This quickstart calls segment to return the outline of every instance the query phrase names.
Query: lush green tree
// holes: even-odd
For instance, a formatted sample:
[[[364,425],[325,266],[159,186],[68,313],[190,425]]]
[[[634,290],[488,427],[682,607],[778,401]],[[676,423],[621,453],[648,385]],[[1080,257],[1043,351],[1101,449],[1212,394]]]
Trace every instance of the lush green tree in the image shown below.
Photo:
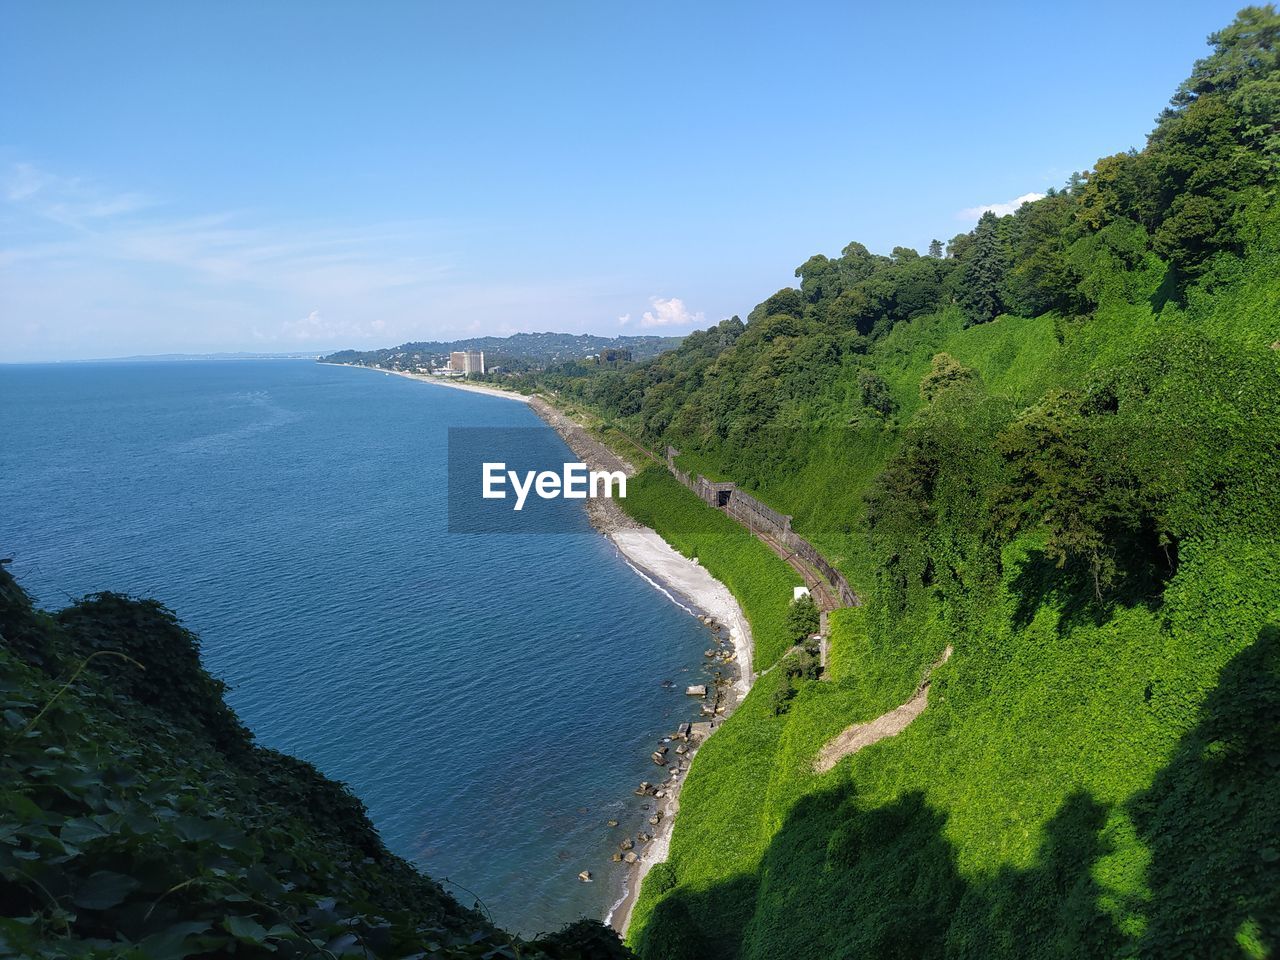
[[[1180,87],[1172,101],[1175,109],[1184,107],[1205,95],[1229,93],[1249,80],[1261,78],[1280,69],[1280,16],[1272,4],[1243,8],[1229,26],[1210,35],[1209,43],[1215,48],[1210,55],[1197,61],[1190,76]]]
[[[927,402],[932,402],[940,393],[951,388],[972,383],[976,378],[975,372],[959,363],[954,357],[944,352],[935,355],[932,359],[930,371],[923,378],[920,385],[921,396]]]
[[[1009,258],[1000,235],[1000,220],[993,212],[988,211],[981,216],[973,235],[973,241],[964,252],[959,280],[960,284],[959,301],[964,310],[969,323],[982,323],[994,319],[1004,308],[1002,290],[1009,267]]]
[[[788,611],[785,628],[788,635],[793,643],[800,643],[819,630],[819,613],[815,603],[810,595],[806,594],[793,601]]]
[[[858,383],[861,400],[864,406],[885,417],[890,416],[896,412],[898,406],[892,395],[888,384],[883,377],[871,370],[861,370],[858,376]]]

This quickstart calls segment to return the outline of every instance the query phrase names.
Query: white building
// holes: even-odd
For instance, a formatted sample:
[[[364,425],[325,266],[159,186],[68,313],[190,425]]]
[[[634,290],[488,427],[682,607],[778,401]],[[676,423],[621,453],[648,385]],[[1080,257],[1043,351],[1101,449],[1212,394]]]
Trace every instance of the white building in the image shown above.
[[[454,373],[469,374],[484,374],[486,371],[483,351],[452,351],[450,357],[450,368]]]

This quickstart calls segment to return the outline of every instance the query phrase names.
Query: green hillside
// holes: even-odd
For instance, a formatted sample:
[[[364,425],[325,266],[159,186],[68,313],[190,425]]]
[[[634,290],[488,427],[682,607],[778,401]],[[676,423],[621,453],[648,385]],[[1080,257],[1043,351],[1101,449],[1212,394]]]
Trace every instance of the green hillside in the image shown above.
[[[320,358],[323,362],[353,364],[411,371],[420,366],[445,364],[452,351],[484,351],[488,368],[499,366],[509,371],[520,371],[551,366],[572,370],[583,370],[584,359],[610,348],[627,350],[635,360],[647,359],[678,346],[682,338],[647,335],[623,335],[615,337],[547,332],[533,332],[501,337],[487,336],[448,341],[410,342],[398,346],[366,351],[344,350]]]
[[[830,682],[805,682],[786,713],[769,708],[779,672],[767,675],[696,760],[683,794],[668,862],[647,878],[628,940],[649,960],[820,957],[1259,957],[1280,955],[1280,272],[1280,17],[1271,7],[1248,9],[1216,36],[1140,151],[1118,154],[1009,216],[984,215],[974,230],[921,254],[901,247],[882,257],[852,243],[835,259],[816,255],[798,268],[799,287],[781,290],[750,313],[689,336],[679,349],[628,370],[542,380],[651,447],[678,446],[683,469],[734,480],[784,513],[843,570],[867,603],[834,615]],[[817,774],[812,764],[830,737],[906,702],[948,645],[955,653],[933,676],[927,709],[908,727]],[[653,523],[670,527],[685,504],[655,497]]]
[[[0,956],[176,960],[186,956],[307,957],[530,958],[576,960],[629,956],[613,932],[587,920],[535,942],[517,941],[386,850],[355,796],[304,762],[259,746],[223,701],[224,686],[200,667],[197,640],[160,604],[107,594],[90,597],[54,614],[39,611],[0,565],[0,932]]]

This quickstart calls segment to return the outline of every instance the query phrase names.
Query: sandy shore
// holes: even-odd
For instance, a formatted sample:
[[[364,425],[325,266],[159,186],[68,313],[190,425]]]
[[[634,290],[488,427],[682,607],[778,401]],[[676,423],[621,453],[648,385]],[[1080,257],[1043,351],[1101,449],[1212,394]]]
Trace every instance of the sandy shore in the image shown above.
[[[724,721],[749,690],[754,679],[752,638],[749,624],[732,592],[697,562],[682,555],[653,530],[635,523],[612,499],[589,500],[588,511],[595,528],[610,538],[624,559],[637,573],[694,616],[704,615],[729,628],[738,675],[732,685],[723,690],[723,713],[713,718],[716,725]],[[703,738],[665,768],[670,778],[655,784],[663,795],[653,800],[661,818],[651,841],[636,848],[639,859],[625,878],[623,894],[604,917],[604,922],[625,935],[644,878],[653,865],[667,859],[679,801],[679,791]],[[532,401],[532,409],[562,436],[569,448],[591,469],[622,469],[629,477],[637,473],[633,465],[599,442],[578,424],[540,396]]]
[[[752,666],[752,640],[749,625],[736,599],[728,589],[696,562],[677,552],[652,529],[644,527],[604,530],[627,561],[643,577],[681,606],[684,600],[730,629],[738,675],[724,699],[724,712],[714,719],[717,726],[725,719],[748,692],[754,677]],[[604,922],[625,935],[644,879],[652,866],[668,859],[672,832],[679,807],[679,792],[704,737],[683,758],[681,774],[658,784],[663,796],[656,798],[655,807],[662,818],[653,833],[653,840],[638,850],[640,859],[626,879],[623,894],[604,917]]]
[[[406,371],[389,370],[357,364],[333,364],[368,370],[383,374],[400,376],[416,381],[500,398],[529,404],[531,398],[525,395],[481,384],[465,382],[457,378],[450,378],[411,373]]]
[[[752,643],[749,625],[736,599],[724,584],[714,578],[701,565],[679,553],[649,527],[609,530],[608,535],[628,561],[641,570],[657,579],[660,585],[669,586],[717,621],[730,627],[740,674],[734,685],[735,692],[740,698],[749,690],[752,671]]]

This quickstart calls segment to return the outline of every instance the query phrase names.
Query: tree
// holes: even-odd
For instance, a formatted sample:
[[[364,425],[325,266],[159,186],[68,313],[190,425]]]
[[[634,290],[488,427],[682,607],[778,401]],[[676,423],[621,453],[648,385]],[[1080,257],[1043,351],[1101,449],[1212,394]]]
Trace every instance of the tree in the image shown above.
[[[1004,308],[1001,292],[1009,268],[1008,257],[999,233],[999,219],[992,211],[986,211],[973,232],[973,240],[965,251],[960,278],[960,302],[969,324],[983,323],[994,319]]]
[[[931,369],[921,381],[920,389],[922,398],[927,402],[931,402],[941,392],[952,387],[972,382],[976,376],[973,370],[962,365],[948,353],[938,353],[932,359]]]
[[[886,417],[896,412],[897,404],[892,396],[889,385],[881,376],[870,370],[862,370],[859,375],[858,383],[862,402],[866,407]]]
[[[811,596],[806,594],[793,601],[788,612],[785,627],[788,637],[795,643],[800,642],[819,630],[820,620],[818,610]]]
[[[1060,568],[1077,561],[1085,563],[1098,599],[1114,584],[1118,573],[1117,555],[1157,524],[1155,503],[1134,473],[1133,438],[1114,414],[1112,390],[1096,388],[1084,397],[1067,392],[1051,392],[1044,401],[1022,414],[999,438],[998,447],[1009,468],[1008,482],[997,494],[996,522],[1006,540],[1030,528],[1041,527],[1047,532],[1043,553]]]
[[[935,238],[931,240],[928,249],[928,256],[937,259],[941,259],[944,255],[944,246],[941,240]]]
[[[1248,7],[1240,11],[1229,26],[1210,35],[1208,41],[1216,48],[1209,56],[1197,61],[1189,78],[1182,84],[1172,100],[1175,110],[1183,109],[1202,96],[1214,93],[1229,93],[1248,80],[1261,78],[1280,68],[1280,16],[1273,5]]]

